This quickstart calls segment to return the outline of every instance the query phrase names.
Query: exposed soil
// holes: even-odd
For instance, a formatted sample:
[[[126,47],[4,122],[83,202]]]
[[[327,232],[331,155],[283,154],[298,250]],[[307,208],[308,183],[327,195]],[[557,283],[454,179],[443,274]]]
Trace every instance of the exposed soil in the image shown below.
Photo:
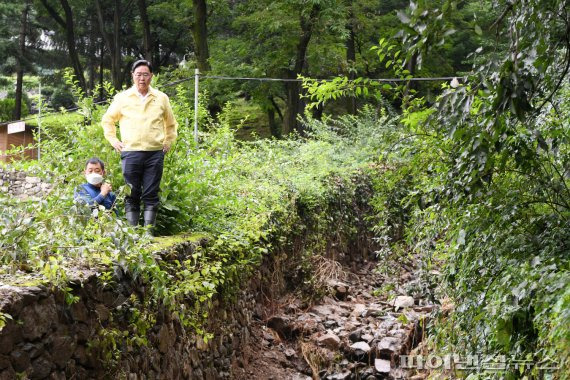
[[[329,294],[311,304],[302,297],[288,295],[270,305],[265,306],[251,326],[251,337],[249,346],[245,348],[245,360],[237,362],[233,372],[236,379],[409,379],[423,379],[425,375],[410,372],[400,367],[400,355],[406,355],[421,341],[423,332],[422,327],[436,307],[423,299],[406,294],[417,283],[411,266],[399,265],[398,272],[389,276],[377,271],[378,261],[366,261],[352,263],[351,269],[324,258],[320,266],[321,287]],[[392,289],[391,293],[384,289]]]

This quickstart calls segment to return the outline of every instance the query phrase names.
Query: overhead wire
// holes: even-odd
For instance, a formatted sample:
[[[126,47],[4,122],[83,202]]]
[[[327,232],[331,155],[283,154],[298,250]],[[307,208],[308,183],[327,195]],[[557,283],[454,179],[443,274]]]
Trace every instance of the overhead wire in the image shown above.
[[[269,82],[302,82],[304,79],[284,78],[252,77],[235,77],[219,75],[208,75],[198,74],[199,78],[207,79],[228,80],[250,81]],[[428,77],[398,78],[363,78],[369,81],[395,83],[400,82],[423,81],[446,81],[460,78],[460,76],[448,76],[446,77]],[[64,109],[43,113],[41,116],[37,115],[31,115],[28,117],[18,120],[0,122],[0,124],[10,124],[10,123],[42,119],[48,116],[61,113],[62,112],[69,112],[71,113],[79,111],[82,107],[71,107],[73,108]],[[195,76],[184,78],[164,84],[160,85],[160,87],[169,87],[189,81],[195,80]],[[96,105],[107,103],[110,99],[105,99],[92,103]],[[326,82],[330,82],[335,79],[316,79],[317,81]]]

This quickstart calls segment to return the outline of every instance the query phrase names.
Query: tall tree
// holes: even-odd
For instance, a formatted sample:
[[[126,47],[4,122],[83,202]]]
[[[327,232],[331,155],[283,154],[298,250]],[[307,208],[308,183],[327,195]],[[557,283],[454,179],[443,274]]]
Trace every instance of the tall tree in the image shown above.
[[[356,56],[355,25],[356,21],[354,15],[353,4],[353,0],[348,0],[347,9],[348,7],[348,18],[346,27],[348,32],[348,36],[346,40],[346,59],[347,75],[349,79],[353,80],[356,76],[355,70]],[[346,107],[347,113],[352,114],[356,114],[356,98],[351,96],[346,99]]]
[[[313,3],[308,14],[301,12],[299,21],[301,32],[297,42],[293,68],[284,70],[286,77],[292,79],[296,79],[298,75],[303,73],[303,71],[306,66],[306,60],[307,50],[321,11],[321,7],[319,3]],[[298,130],[297,116],[302,113],[303,105],[301,102],[301,86],[299,82],[293,81],[285,82],[285,86],[287,91],[287,104],[282,132],[286,135],[295,130]]]
[[[77,46],[73,13],[68,0],[59,0],[59,3],[62,8],[65,16],[63,18],[48,0],[41,0],[41,2],[50,15],[65,32],[69,57],[76,77],[80,87],[85,91],[87,87],[83,70],[77,49]]]
[[[26,1],[22,9],[20,19],[20,24],[18,50],[16,69],[17,80],[16,80],[15,103],[13,114],[13,119],[16,120],[21,119],[22,97],[23,78],[24,70],[25,48],[26,42],[26,32],[28,28],[28,23],[29,3]]]
[[[192,0],[193,6],[194,21],[192,25],[192,31],[198,68],[202,73],[210,70],[208,41],[207,20],[207,11],[206,0]]]
[[[300,129],[300,124],[296,121],[304,109],[304,101],[301,96],[301,85],[296,81],[299,74],[306,75],[312,71],[320,77],[339,62],[339,51],[337,43],[341,43],[346,21],[344,0],[281,0],[277,1],[263,0],[248,0],[236,6],[234,11],[237,15],[232,25],[232,36],[216,44],[215,59],[211,61],[217,65],[213,70],[235,75],[286,78],[286,82],[277,82],[271,85],[262,86],[258,83],[241,84],[242,91],[255,94],[256,101],[266,110],[274,109],[283,119],[283,135]],[[275,121],[274,115],[268,115],[269,119]],[[264,88],[264,93],[254,88]]]
[[[146,60],[154,64],[153,59],[153,43],[151,31],[151,27],[147,10],[146,0],[137,0],[137,3],[142,26],[143,42],[143,55]]]
[[[113,0],[112,15],[112,32],[107,32],[106,14],[105,14],[100,0],[95,0],[95,5],[99,23],[100,32],[106,47],[111,57],[111,70],[112,82],[115,88],[120,89],[122,86],[124,77],[124,73],[122,61],[122,42],[121,23],[122,19],[121,8],[121,0]]]

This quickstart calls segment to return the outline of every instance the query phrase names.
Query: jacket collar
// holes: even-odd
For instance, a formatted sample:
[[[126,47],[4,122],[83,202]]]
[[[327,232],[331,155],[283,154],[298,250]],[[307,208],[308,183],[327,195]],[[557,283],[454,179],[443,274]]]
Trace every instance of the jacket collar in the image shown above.
[[[135,86],[133,86],[128,90],[126,91],[130,92],[127,94],[130,96],[139,96],[139,93]],[[147,96],[152,96],[156,97],[156,90],[151,86],[149,86],[149,88]]]

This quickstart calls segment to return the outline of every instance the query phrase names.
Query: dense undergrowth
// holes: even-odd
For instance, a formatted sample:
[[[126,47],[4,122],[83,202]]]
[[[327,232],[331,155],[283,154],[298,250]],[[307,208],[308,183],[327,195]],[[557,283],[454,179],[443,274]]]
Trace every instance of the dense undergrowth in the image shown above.
[[[117,194],[121,211],[125,189],[120,170],[120,158],[105,140],[98,121],[104,109],[94,106],[84,98],[82,113],[86,122],[77,124],[75,116],[62,114],[58,119],[43,122],[42,157],[40,162],[19,162],[12,165],[44,177],[54,185],[53,190],[39,201],[22,201],[1,195],[0,230],[3,236],[0,245],[0,279],[4,282],[23,284],[46,281],[65,290],[68,302],[73,302],[75,297],[68,283],[72,268],[91,268],[98,271],[103,286],[115,286],[110,268],[119,268],[129,276],[148,284],[146,299],[137,301],[145,305],[147,311],[166,306],[176,313],[185,324],[208,339],[204,326],[210,302],[216,294],[232,295],[256,268],[265,254],[279,247],[286,250],[292,236],[300,236],[302,254],[307,258],[323,253],[330,236],[355,239],[356,225],[363,222],[353,206],[358,200],[359,177],[366,177],[375,167],[372,163],[385,140],[382,135],[390,133],[396,124],[388,115],[367,108],[359,117],[349,117],[333,122],[305,121],[308,136],[279,141],[271,140],[241,142],[235,139],[235,127],[228,124],[231,106],[225,108],[217,121],[210,120],[201,112],[202,130],[198,144],[184,122],[185,117],[192,118],[189,100],[182,96],[172,97],[173,107],[180,123],[178,140],[166,158],[161,193],[161,206],[157,229],[159,234],[189,234],[188,240],[206,236],[209,242],[182,260],[163,260],[157,251],[168,245],[168,238],[154,245],[141,228],[133,229],[123,219],[101,209],[94,219],[89,209],[73,202],[73,189],[84,181],[82,173],[85,161],[95,155],[105,161],[108,180]],[[309,259],[302,265],[311,265]],[[336,241],[346,245],[349,241]]]
[[[568,142],[570,93],[566,89],[537,117],[522,122],[506,115],[501,122],[508,124],[492,145],[487,128],[480,124],[476,112],[472,112],[469,122],[443,126],[435,116],[438,110],[424,105],[420,98],[402,115],[403,132],[383,157],[390,170],[376,178],[374,205],[380,222],[375,228],[384,245],[379,254],[394,258],[413,255],[419,258],[422,294],[447,303],[445,312],[431,325],[428,348],[436,355],[457,355],[460,361],[471,354],[503,365],[503,370],[490,371],[474,368],[470,370],[432,373],[434,378],[465,377],[470,379],[495,378],[560,378],[569,379],[570,335],[570,215],[568,171],[570,153]],[[455,89],[448,89],[447,96],[453,96]],[[476,97],[474,103],[487,101]]]

